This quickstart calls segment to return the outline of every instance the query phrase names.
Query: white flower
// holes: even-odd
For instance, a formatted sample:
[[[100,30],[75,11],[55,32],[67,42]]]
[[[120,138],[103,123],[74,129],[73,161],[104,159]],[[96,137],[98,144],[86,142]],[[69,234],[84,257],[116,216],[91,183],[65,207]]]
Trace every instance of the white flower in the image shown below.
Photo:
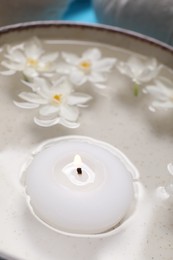
[[[31,82],[29,86],[30,87],[37,92],[22,92],[18,96],[26,102],[14,102],[18,107],[23,108],[30,109],[35,108],[39,108],[39,117],[34,118],[35,123],[41,126],[46,127],[52,126],[58,124],[60,124],[70,128],[74,128],[79,126],[79,123],[76,122],[79,116],[79,107],[91,100],[91,96],[83,93],[75,92],[70,84],[63,78],[61,78],[55,82],[49,81],[45,79],[41,78],[35,78],[32,84]]]
[[[162,77],[157,80],[155,80],[153,85],[149,85],[144,89],[145,93],[149,93],[157,100],[152,102],[152,107],[155,108],[162,108],[166,109],[173,108],[173,85],[172,81]]]
[[[117,68],[122,74],[126,75],[131,78],[134,83],[138,85],[145,83],[150,81],[157,76],[161,68],[161,65],[158,65],[157,60],[153,58],[149,59],[148,59],[144,61],[139,58],[134,56],[130,56],[128,60],[125,62],[119,61],[121,62],[117,62]]]
[[[46,53],[39,39],[38,38],[34,38],[29,41],[13,46],[7,46],[7,52],[5,55],[6,60],[3,60],[1,64],[8,69],[8,71],[2,72],[1,73],[1,74],[8,75],[13,74],[18,71],[20,71],[24,73],[27,77],[34,77],[43,74],[54,72],[56,68],[56,62],[58,57],[58,53]]]
[[[94,49],[89,49],[84,52],[81,57],[79,57],[73,53],[69,53],[63,52],[62,55],[68,66],[65,65],[58,69],[58,72],[63,73],[69,74],[69,77],[72,83],[79,86],[83,84],[88,81],[92,83],[97,87],[102,87],[100,83],[105,82],[106,80],[106,72],[109,72],[113,66],[116,60],[115,58],[102,58],[102,55],[100,50],[96,48],[92,48]],[[98,85],[96,84],[99,83]]]

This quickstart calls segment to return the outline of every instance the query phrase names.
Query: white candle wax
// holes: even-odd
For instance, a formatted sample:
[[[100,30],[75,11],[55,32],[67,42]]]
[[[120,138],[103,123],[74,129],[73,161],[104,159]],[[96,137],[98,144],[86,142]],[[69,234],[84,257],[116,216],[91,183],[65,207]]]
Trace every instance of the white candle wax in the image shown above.
[[[30,205],[36,216],[49,226],[58,231],[76,234],[96,234],[105,232],[119,223],[123,218],[131,207],[134,196],[132,173],[137,170],[121,152],[110,145],[87,137],[77,136],[68,136],[63,138],[59,138],[51,145],[47,145],[36,154],[31,163],[26,170],[26,178],[25,183],[26,189],[26,193],[29,198]],[[75,155],[80,155],[81,161],[76,164]],[[77,171],[78,168],[81,169],[82,173]]]

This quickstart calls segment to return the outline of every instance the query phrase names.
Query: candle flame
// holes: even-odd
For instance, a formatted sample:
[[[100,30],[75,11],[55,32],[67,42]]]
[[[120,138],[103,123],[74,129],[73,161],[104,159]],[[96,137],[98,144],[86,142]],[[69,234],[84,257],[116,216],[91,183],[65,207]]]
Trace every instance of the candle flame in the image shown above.
[[[82,164],[82,162],[81,157],[77,154],[76,156],[75,154],[74,160],[74,164],[76,168],[80,168]]]

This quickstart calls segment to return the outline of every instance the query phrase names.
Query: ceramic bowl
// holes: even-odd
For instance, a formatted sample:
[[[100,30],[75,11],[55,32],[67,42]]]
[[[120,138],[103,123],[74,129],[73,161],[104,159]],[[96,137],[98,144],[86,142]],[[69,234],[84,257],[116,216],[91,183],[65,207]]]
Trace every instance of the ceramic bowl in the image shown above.
[[[154,79],[150,79],[150,83],[139,83],[139,91],[138,96],[133,93],[134,79],[120,72],[117,65],[105,74],[108,80],[104,84],[107,88],[101,89],[92,81],[76,87],[79,92],[86,92],[94,97],[86,109],[81,107],[79,121],[81,125],[77,128],[68,128],[61,125],[56,125],[49,127],[42,127],[34,123],[33,119],[38,111],[25,109],[15,106],[14,101],[22,101],[18,96],[21,92],[31,90],[21,71],[9,75],[9,69],[5,76],[3,71],[7,71],[7,67],[1,65],[0,86],[0,116],[1,120],[0,139],[0,174],[1,178],[0,185],[0,207],[1,211],[0,218],[0,254],[10,259],[36,260],[58,259],[65,260],[72,259],[79,260],[83,259],[98,260],[108,259],[129,260],[146,260],[150,259],[165,260],[172,260],[173,222],[173,211],[172,200],[166,192],[165,188],[171,184],[172,178],[167,168],[173,162],[172,153],[173,125],[171,109],[167,111],[159,110],[154,113],[149,109],[153,101],[153,97],[144,93],[146,86],[153,84],[162,77],[168,79],[170,83],[173,79],[173,49],[165,44],[147,37],[113,27],[51,22],[33,22],[0,28],[1,63],[6,58],[13,60],[14,55],[5,56],[11,47],[25,43],[37,37],[47,52],[59,52],[59,59],[63,63],[62,52],[71,53],[80,56],[88,49],[95,49],[99,50],[103,58],[112,58],[125,63],[129,57],[136,57],[144,63],[153,58],[161,68]],[[42,143],[50,139],[68,135],[84,135],[107,142],[121,150],[133,163],[137,168],[140,174],[139,185],[137,194],[138,204],[134,210],[133,215],[127,225],[123,225],[119,232],[114,232],[112,236],[78,237],[71,237],[55,232],[38,221],[30,211],[27,205],[23,187],[21,181],[21,172],[32,152]]]

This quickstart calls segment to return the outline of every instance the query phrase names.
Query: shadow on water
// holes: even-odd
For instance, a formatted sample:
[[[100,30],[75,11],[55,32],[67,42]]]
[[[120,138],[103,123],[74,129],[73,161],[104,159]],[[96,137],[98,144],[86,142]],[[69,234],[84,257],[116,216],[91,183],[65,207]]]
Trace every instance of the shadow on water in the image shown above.
[[[67,259],[86,260],[91,259],[89,260],[94,260],[98,259],[97,256],[102,249],[102,244],[104,240],[108,242],[113,239],[112,237],[104,238],[76,238],[65,236],[57,233],[44,226],[33,217],[27,208],[25,208],[24,216],[23,220],[26,228],[25,233],[25,239],[28,244],[28,248],[33,248],[33,252],[35,251],[37,255],[43,256],[44,256],[44,259],[49,259],[53,260],[58,259]]]

